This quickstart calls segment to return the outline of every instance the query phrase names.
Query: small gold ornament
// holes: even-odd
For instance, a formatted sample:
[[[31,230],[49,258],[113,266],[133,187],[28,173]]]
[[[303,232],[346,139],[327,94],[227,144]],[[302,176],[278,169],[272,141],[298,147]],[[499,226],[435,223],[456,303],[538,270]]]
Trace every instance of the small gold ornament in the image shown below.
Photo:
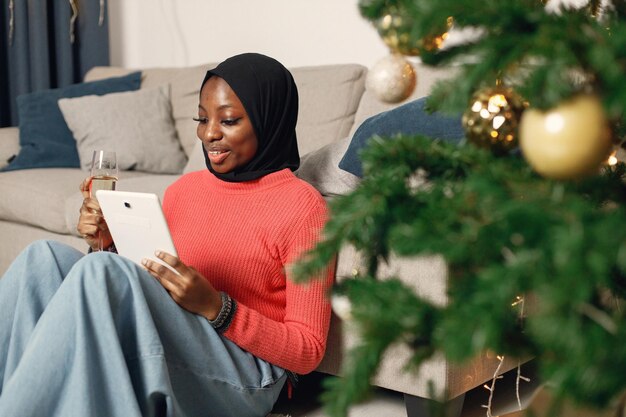
[[[612,148],[612,142],[609,125],[602,104],[596,95],[579,95],[545,112],[534,109],[527,110],[522,117],[520,128],[520,147],[525,158],[536,171],[543,176],[555,179],[575,179],[598,172],[599,167],[607,160]]]
[[[518,146],[518,127],[521,116],[526,106],[525,102],[510,88],[499,86],[495,87],[479,90],[473,97],[468,108],[462,116],[462,124],[468,140],[477,146],[490,149],[497,154],[507,153]]]
[[[448,35],[448,31],[452,25],[452,17],[448,18],[447,22],[442,25],[441,33],[416,40],[412,38],[412,30],[413,22],[408,12],[404,12],[396,7],[390,7],[386,14],[373,22],[381,38],[391,51],[409,56],[418,56],[421,50],[433,51],[439,49]]]
[[[385,57],[376,63],[368,73],[366,80],[366,87],[368,91],[372,91],[380,101],[390,103],[397,103],[409,97],[415,89],[417,78],[414,68],[401,54],[392,54]]]

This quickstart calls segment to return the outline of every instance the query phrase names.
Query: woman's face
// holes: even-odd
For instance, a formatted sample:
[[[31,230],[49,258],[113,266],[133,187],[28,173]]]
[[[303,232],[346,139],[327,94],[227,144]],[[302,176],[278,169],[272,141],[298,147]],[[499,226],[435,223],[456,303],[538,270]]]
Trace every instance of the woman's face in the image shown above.
[[[226,81],[216,76],[212,76],[204,85],[201,90],[198,114],[198,119],[197,135],[202,142],[209,158],[212,169],[218,173],[225,174],[245,165],[252,160],[256,153],[258,146],[258,141],[251,122],[242,103]]]

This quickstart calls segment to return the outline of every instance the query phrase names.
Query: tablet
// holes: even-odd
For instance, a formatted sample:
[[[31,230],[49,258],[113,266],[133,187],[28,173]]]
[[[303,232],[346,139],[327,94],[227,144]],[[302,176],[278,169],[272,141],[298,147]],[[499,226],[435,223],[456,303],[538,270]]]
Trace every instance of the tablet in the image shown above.
[[[172,240],[166,220],[157,194],[119,191],[97,190],[96,195],[119,255],[126,257],[140,265],[142,259],[148,258],[165,265],[166,264],[154,256],[155,251],[160,250],[178,256]]]

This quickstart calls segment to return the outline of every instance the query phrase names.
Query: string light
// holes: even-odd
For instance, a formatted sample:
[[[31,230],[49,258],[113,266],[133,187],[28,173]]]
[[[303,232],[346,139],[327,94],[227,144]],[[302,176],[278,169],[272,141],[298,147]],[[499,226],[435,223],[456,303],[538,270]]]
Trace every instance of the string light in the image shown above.
[[[492,410],[493,397],[495,392],[496,380],[503,378],[503,377],[500,373],[504,360],[504,356],[500,355],[495,356],[499,361],[499,363],[492,378],[491,385],[485,384],[482,386],[490,392],[487,405],[481,405],[482,408],[486,408],[486,417],[493,417]],[[531,382],[530,378],[526,377],[521,374],[521,362],[518,359],[516,379],[516,397],[519,409],[522,410],[522,407],[520,393],[520,381]],[[519,315],[520,321],[524,319],[525,315],[524,306],[525,308],[525,298],[522,296],[516,296],[515,300],[511,304],[512,307],[519,307]]]
[[[516,382],[516,397],[518,404],[519,410],[522,410],[522,407],[520,395],[520,380],[524,380],[526,382],[530,382],[530,378],[521,375],[521,363],[518,359],[517,371]]]
[[[499,375],[504,361],[504,356],[499,355],[495,357],[500,361],[494,373],[492,380],[491,385],[485,384],[482,386],[490,392],[487,405],[482,405],[483,408],[486,408],[486,417],[493,417],[492,412],[492,407],[493,397],[495,390],[495,385],[497,380],[503,378],[502,375]]]
[[[525,316],[525,298],[522,296],[518,295],[511,305],[513,307],[518,307],[519,305],[519,312],[518,316],[521,322],[524,320]]]

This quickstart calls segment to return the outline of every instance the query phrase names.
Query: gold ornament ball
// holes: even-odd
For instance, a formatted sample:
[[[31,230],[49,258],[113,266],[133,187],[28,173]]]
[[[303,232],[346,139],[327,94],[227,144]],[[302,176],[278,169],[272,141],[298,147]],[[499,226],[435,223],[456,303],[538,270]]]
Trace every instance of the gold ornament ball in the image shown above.
[[[447,22],[442,27],[441,33],[433,36],[428,36],[422,39],[413,39],[412,32],[413,21],[407,14],[402,12],[396,8],[390,8],[386,14],[380,18],[374,21],[374,25],[385,44],[394,52],[410,56],[418,56],[421,50],[433,51],[439,49],[448,35],[447,32],[452,26],[452,18],[448,18]]]
[[[540,174],[545,177],[555,179],[576,179],[598,172],[600,165],[607,160],[612,148],[612,143],[609,125],[602,104],[596,95],[579,95],[545,112],[535,109],[528,109],[522,117],[520,128],[520,147],[527,162]]]
[[[372,91],[380,101],[391,103],[397,103],[404,100],[410,96],[414,90],[417,82],[417,78],[416,73],[412,65],[400,54],[391,54],[377,62],[368,73],[366,80],[366,87],[368,91]]]
[[[525,109],[526,104],[512,89],[501,86],[479,90],[473,97],[469,107],[462,116],[462,124],[468,140],[477,146],[490,149],[497,154],[506,153],[518,147],[518,128],[521,116]]]

